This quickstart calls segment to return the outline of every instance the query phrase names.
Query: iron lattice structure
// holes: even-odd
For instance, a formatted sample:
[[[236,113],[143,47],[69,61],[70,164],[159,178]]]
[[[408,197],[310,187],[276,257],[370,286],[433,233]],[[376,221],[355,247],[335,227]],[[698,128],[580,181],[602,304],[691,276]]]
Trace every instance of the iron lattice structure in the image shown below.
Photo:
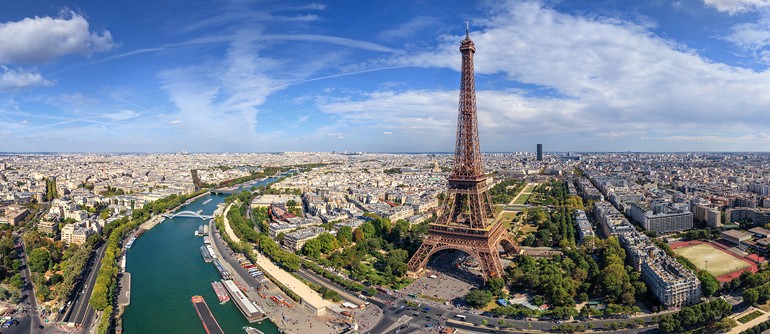
[[[473,57],[476,49],[466,30],[466,37],[461,43],[462,63],[456,143],[453,168],[448,179],[448,188],[437,219],[434,223],[430,224],[427,237],[408,263],[408,267],[413,276],[419,276],[431,256],[442,249],[458,249],[477,259],[485,280],[491,277],[501,277],[503,273],[498,248],[501,243],[507,253],[513,255],[518,254],[520,250],[509,236],[502,223],[496,223],[494,210],[488,190],[487,179],[483,171],[478,133]]]

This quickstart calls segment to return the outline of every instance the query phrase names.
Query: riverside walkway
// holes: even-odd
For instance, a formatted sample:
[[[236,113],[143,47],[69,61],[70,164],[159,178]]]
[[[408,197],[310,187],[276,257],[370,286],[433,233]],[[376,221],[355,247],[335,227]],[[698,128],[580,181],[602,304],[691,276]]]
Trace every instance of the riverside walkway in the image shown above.
[[[236,243],[239,244],[241,241],[234,232],[227,218],[227,215],[229,211],[233,204],[232,203],[228,205],[223,214],[225,230],[228,237]]]

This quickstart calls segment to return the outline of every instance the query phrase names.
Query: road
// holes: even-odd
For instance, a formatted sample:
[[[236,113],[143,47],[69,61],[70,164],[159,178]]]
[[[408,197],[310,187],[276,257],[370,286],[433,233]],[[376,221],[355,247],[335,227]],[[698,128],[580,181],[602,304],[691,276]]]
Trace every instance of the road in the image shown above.
[[[458,308],[454,306],[435,303],[409,298],[398,297],[380,292],[374,297],[367,300],[384,311],[384,315],[377,324],[370,329],[370,333],[388,333],[395,332],[404,333],[417,330],[425,330],[427,325],[456,327],[468,331],[480,333],[492,333],[519,332],[523,329],[549,331],[557,324],[552,321],[531,321],[523,319],[510,319],[484,316],[471,313],[467,310]],[[665,312],[652,315],[648,315],[626,319],[593,319],[576,323],[583,325],[590,323],[596,328],[607,328],[610,323],[630,323],[640,319],[645,323],[646,327],[618,330],[617,333],[628,333],[653,332],[657,331],[656,318],[669,312]],[[337,292],[344,289],[336,284],[309,271],[302,271],[300,275],[308,279],[307,276],[314,278],[309,280],[315,283],[334,288]],[[500,320],[512,326],[510,330],[496,328]],[[467,317],[466,322],[453,321],[458,313]],[[409,301],[420,304],[418,308],[411,308],[405,304]],[[488,326],[482,326],[485,320]]]
[[[34,287],[31,281],[31,273],[28,265],[28,259],[26,250],[26,246],[22,241],[22,251],[21,258],[23,270],[21,275],[25,282],[21,293],[22,303],[27,311],[27,314],[24,318],[20,319],[20,325],[16,327],[21,329],[24,322],[29,330],[28,334],[38,330],[41,324],[41,320],[36,299],[35,296]],[[16,242],[22,239],[19,236]]]
[[[90,265],[85,272],[88,273],[85,280],[81,281],[75,290],[74,301],[70,307],[65,310],[62,320],[61,322],[72,323],[81,328],[89,329],[95,313],[94,309],[90,306],[88,302],[94,287],[98,271],[100,265],[106,249],[106,242],[96,250],[96,255],[89,261]]]
[[[358,305],[364,304],[366,302],[359,298],[354,294],[333,284],[327,279],[319,276],[313,272],[304,268],[300,267],[295,273],[302,278],[310,282],[327,288],[336,291],[340,296],[344,300],[352,303]]]
[[[549,331],[557,323],[545,321],[533,321],[487,317],[469,314],[455,310],[450,310],[444,307],[430,306],[426,309],[424,304],[416,308],[411,308],[406,305],[406,299],[396,298],[381,307],[385,312],[385,317],[376,326],[371,329],[371,333],[404,333],[417,330],[424,330],[429,327],[447,326],[475,333],[520,333],[522,329],[530,330]],[[648,327],[618,330],[613,333],[627,333],[658,332],[652,317],[646,317]],[[627,321],[630,319],[601,319],[586,322],[570,323],[574,325],[591,323],[597,328],[605,328],[611,322]],[[498,328],[499,320],[502,320],[512,328],[508,329]],[[468,320],[460,322],[454,317],[459,314],[465,315]],[[482,325],[484,319],[488,325]]]

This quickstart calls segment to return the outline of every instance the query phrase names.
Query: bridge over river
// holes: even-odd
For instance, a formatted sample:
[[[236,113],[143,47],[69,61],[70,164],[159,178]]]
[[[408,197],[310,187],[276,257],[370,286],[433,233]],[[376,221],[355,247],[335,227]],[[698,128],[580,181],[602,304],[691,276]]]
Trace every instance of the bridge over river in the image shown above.
[[[180,211],[173,214],[163,214],[162,216],[166,218],[186,217],[195,218],[199,218],[203,220],[210,219],[214,216],[201,214],[202,210],[197,211],[199,212],[187,211]]]

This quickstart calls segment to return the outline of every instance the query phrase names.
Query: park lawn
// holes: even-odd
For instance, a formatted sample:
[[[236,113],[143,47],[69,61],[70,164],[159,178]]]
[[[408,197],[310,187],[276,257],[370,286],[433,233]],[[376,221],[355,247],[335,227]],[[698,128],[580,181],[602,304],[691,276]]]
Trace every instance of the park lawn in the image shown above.
[[[521,205],[526,204],[529,199],[532,195],[532,193],[525,193],[518,197],[514,203],[514,204]]]
[[[537,226],[530,224],[525,224],[519,229],[525,237],[528,233],[529,234],[537,232],[538,228]]]
[[[524,224],[519,227],[518,232],[520,232],[520,236],[519,236],[517,241],[520,242],[525,239],[527,235],[537,232],[538,228],[537,226],[530,224]]]
[[[503,223],[507,230],[508,229],[509,229],[511,225],[511,222],[515,219],[517,212],[518,211],[503,211],[499,216],[499,220]]]
[[[763,314],[761,311],[755,310],[754,311],[737,319],[737,321],[743,324],[750,322],[752,320],[757,318]]]
[[[706,270],[713,275],[718,277],[750,266],[749,264],[726,253],[708,244],[700,244],[696,245],[679,248],[673,250],[676,254],[684,257],[691,261],[701,270]]]

